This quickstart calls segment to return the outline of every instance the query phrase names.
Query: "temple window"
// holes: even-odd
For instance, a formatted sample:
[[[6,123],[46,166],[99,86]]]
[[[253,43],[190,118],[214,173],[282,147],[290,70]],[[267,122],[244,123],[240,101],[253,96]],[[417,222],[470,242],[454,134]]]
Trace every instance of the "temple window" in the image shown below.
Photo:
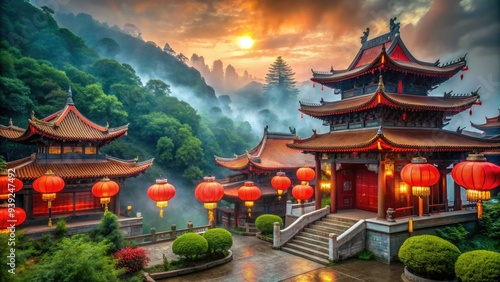
[[[49,146],[49,154],[61,154],[61,147],[59,146]]]
[[[70,153],[78,154],[82,154],[83,152],[83,148],[81,147],[67,147],[65,146],[63,151],[65,155],[66,154],[72,154]]]
[[[87,155],[96,154],[96,147],[90,146],[92,147],[85,147],[85,154]]]

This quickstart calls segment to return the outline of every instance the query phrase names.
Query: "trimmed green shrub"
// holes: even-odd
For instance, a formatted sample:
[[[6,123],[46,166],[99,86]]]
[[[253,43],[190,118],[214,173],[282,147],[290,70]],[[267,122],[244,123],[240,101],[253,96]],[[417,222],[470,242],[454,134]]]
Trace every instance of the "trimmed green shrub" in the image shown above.
[[[101,220],[96,229],[93,230],[90,237],[92,238],[94,242],[100,242],[104,240],[107,240],[112,243],[112,244],[109,250],[109,255],[124,247],[125,241],[123,232],[119,229],[119,221],[117,216],[111,212],[107,210],[104,214]]]
[[[173,253],[179,256],[184,257],[190,259],[194,259],[208,250],[208,243],[206,239],[202,236],[196,233],[189,232],[191,233],[186,233],[182,235],[175,239],[173,243],[172,248]]]
[[[280,228],[284,227],[283,226],[283,220],[279,216],[271,214],[262,214],[264,215],[260,215],[255,221],[255,224],[258,230],[259,229],[264,235],[267,234],[272,234],[274,229],[274,225],[275,221],[280,223]]]
[[[476,251],[465,252],[459,256],[455,264],[455,272],[457,277],[461,279],[462,282],[493,282],[500,281],[500,253],[483,250],[474,250]]]
[[[410,272],[418,276],[425,278],[437,280],[450,280],[455,277],[454,266],[457,259],[461,253],[459,249],[449,241],[433,235],[419,235],[406,239],[400,248],[398,254],[399,258],[404,264]]]
[[[57,222],[56,227],[54,234],[55,238],[57,239],[62,238],[67,236],[68,230],[66,223],[67,222],[63,219],[59,219]]]
[[[208,251],[212,253],[223,253],[228,251],[232,246],[233,242],[232,238],[232,234],[228,231],[222,228],[214,228],[206,231],[202,236],[207,240],[208,244]]]

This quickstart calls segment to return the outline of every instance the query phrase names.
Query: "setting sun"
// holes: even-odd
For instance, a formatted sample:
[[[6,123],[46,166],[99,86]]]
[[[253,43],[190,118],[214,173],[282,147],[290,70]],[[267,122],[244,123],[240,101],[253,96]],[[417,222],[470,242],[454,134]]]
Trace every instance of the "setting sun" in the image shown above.
[[[247,36],[243,36],[238,39],[238,44],[241,48],[246,49],[248,49],[252,47],[254,43],[253,39],[251,37]]]

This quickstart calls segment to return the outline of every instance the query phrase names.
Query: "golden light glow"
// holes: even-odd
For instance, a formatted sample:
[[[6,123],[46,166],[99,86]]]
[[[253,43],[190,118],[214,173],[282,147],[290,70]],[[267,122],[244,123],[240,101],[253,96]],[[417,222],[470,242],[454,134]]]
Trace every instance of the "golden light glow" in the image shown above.
[[[246,49],[247,49],[251,48],[254,44],[254,40],[249,36],[245,36],[238,38],[238,44],[241,48]]]
[[[406,183],[402,182],[400,182],[400,193],[404,194],[407,193],[407,187]]]

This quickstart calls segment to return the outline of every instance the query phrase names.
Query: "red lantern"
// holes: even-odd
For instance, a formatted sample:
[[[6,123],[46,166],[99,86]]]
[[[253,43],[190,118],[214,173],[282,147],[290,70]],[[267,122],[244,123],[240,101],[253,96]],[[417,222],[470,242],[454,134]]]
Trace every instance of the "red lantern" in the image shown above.
[[[407,120],[407,115],[405,111],[402,115],[402,120],[405,121]]]
[[[490,199],[490,190],[495,188],[500,185],[500,167],[492,163],[486,161],[486,158],[481,154],[469,154],[469,155],[466,161],[459,163],[452,168],[452,176],[455,182],[466,189],[467,189],[467,199],[470,201],[477,201],[478,214],[478,218],[482,218],[482,201]]]
[[[8,231],[8,228],[12,227],[16,227],[22,224],[26,219],[26,213],[22,208],[18,207],[13,207],[15,208],[0,208],[0,232],[4,231]]]
[[[309,167],[301,167],[303,168],[299,168],[296,173],[297,178],[302,181],[306,181],[308,182],[315,178],[315,171]]]
[[[198,185],[195,190],[195,195],[198,200],[204,203],[204,207],[208,210],[209,221],[214,221],[213,209],[217,208],[217,202],[223,198],[224,194],[224,189],[221,184],[215,181],[215,177],[211,176],[205,176],[203,182]]]
[[[272,187],[278,191],[278,200],[281,200],[283,192],[284,191],[290,188],[291,184],[291,180],[287,177],[286,177],[284,172],[277,172],[276,176],[275,176],[271,179],[271,183]]]
[[[49,169],[46,173],[35,180],[32,185],[37,192],[42,193],[42,200],[48,202],[49,216],[48,226],[51,227],[52,225],[51,215],[52,215],[51,205],[51,201],[53,201],[56,197],[56,193],[60,191],[64,188],[65,184],[64,180],[61,177],[57,176]]]
[[[12,194],[18,192],[23,186],[23,182],[12,174],[11,174],[9,178],[9,175],[6,170],[3,170],[0,174],[0,200],[6,200],[9,198],[9,194]]]
[[[417,157],[412,159],[411,163],[404,166],[400,173],[401,179],[407,184],[412,187],[412,194],[419,197],[419,215],[422,215],[423,206],[423,202],[422,197],[430,195],[430,187],[437,183],[439,180],[440,174],[438,170],[434,165],[428,164],[426,159],[421,157]]]
[[[120,188],[118,184],[114,181],[113,181],[106,177],[105,176],[102,180],[94,184],[92,188],[92,194],[96,197],[100,198],[100,203],[105,206],[105,212],[109,211],[108,210],[108,205],[110,202],[110,198],[114,196],[118,193]]]
[[[254,186],[254,182],[250,181],[246,181],[243,186],[241,186],[238,190],[238,197],[243,201],[244,201],[245,206],[248,207],[248,217],[251,218],[251,209],[254,205],[254,201],[258,200],[260,198],[261,194],[261,190],[256,186]]]
[[[161,208],[160,209],[160,217],[163,218],[163,208],[168,206],[168,201],[174,197],[176,192],[175,187],[167,182],[167,179],[157,179],[155,184],[149,187],[147,193],[150,199],[157,202],[157,207]]]
[[[293,197],[297,199],[299,203],[302,201],[303,201],[307,200],[313,196],[314,190],[310,185],[304,184],[300,184],[295,186],[292,188],[292,193]]]
[[[462,69],[463,73],[464,72],[469,70],[468,66],[464,66]]]

